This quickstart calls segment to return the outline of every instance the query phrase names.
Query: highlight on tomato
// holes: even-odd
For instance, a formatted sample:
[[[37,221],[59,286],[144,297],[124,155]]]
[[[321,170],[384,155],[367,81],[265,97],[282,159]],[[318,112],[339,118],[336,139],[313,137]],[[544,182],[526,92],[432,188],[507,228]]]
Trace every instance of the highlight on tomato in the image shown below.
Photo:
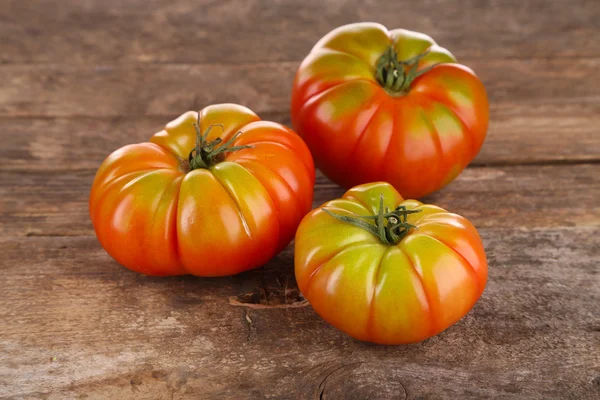
[[[391,183],[406,198],[419,198],[441,188],[455,179],[480,150],[487,132],[489,115],[488,100],[484,86],[472,70],[458,63],[453,55],[427,35],[402,29],[387,30],[384,26],[374,23],[356,23],[337,28],[321,39],[302,63],[297,72],[292,90],[291,113],[294,127],[310,148],[317,166],[333,181],[347,188],[367,182],[384,181]]]
[[[261,266],[280,251],[290,242],[301,219],[311,209],[315,174],[311,154],[301,138],[291,130],[274,122],[262,121],[248,108],[233,104],[210,105],[199,112],[189,111],[169,123],[148,142],[129,145],[114,152],[103,162],[94,179],[89,201],[89,211],[98,239],[106,251],[122,265],[143,274],[160,276],[190,274],[200,276],[221,276],[235,274]]]
[[[330,324],[356,339],[383,344],[403,344],[421,341],[439,333],[451,326],[469,312],[484,291],[487,278],[487,261],[481,240],[476,230],[468,220],[434,205],[423,204],[415,200],[404,200],[390,184],[380,182],[360,185],[346,192],[342,198],[330,201],[307,214],[299,226],[295,239],[295,273],[299,288],[316,312]]]

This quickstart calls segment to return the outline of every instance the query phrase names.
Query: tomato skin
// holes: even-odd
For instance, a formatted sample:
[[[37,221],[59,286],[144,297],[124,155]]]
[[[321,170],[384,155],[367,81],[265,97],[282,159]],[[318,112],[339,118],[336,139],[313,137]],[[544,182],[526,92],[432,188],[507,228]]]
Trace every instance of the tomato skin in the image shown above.
[[[471,69],[457,63],[453,55],[424,34],[398,29],[389,31],[381,25],[372,23],[356,23],[335,29],[318,42],[302,63],[296,75],[292,91],[291,113],[293,125],[309,146],[317,165],[327,177],[346,188],[367,182],[384,181],[391,183],[405,198],[420,198],[448,184],[475,158],[483,143],[488,128],[489,106],[485,88]],[[415,79],[405,93],[395,94],[383,88],[376,78],[376,64],[379,58],[391,45],[400,60],[406,60],[430,50],[418,63],[418,70],[431,69]]]
[[[315,175],[313,161],[308,149],[300,137],[283,125],[261,120],[250,109],[234,104],[210,105],[199,112],[202,129],[217,124],[223,124],[223,129],[213,126],[208,137],[209,142],[219,137],[225,142],[237,132],[241,132],[232,145],[253,147],[224,153],[224,159],[208,168],[189,169],[188,157],[196,142],[196,130],[192,124],[198,120],[198,113],[191,111],[184,113],[151,138],[150,142],[128,145],[109,155],[99,168],[93,183],[89,201],[90,216],[98,239],[106,251],[123,266],[146,275],[164,276],[190,274],[200,276],[222,276],[235,274],[261,266],[290,242],[301,219],[311,209]]]
[[[404,200],[390,184],[379,182],[357,186],[345,193],[342,198],[330,201],[306,215],[299,226],[295,239],[295,273],[299,288],[316,312],[332,325],[356,339],[382,344],[406,344],[424,340],[445,330],[467,314],[482,294],[487,280],[487,262],[481,239],[472,224],[464,218],[433,205],[423,204],[415,200]],[[377,213],[381,194],[384,206],[392,210],[401,205],[422,211],[408,216],[408,222],[416,226],[397,244],[383,244],[378,237],[363,229],[339,220],[326,213],[323,208],[340,215],[373,215]]]

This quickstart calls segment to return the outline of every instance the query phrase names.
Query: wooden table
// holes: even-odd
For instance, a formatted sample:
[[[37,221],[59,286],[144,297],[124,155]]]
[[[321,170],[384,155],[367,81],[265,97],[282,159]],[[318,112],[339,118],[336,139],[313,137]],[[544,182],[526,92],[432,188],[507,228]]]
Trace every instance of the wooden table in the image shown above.
[[[345,399],[466,399],[599,399],[600,395],[600,27],[600,3],[594,0],[560,1],[364,1],[231,1],[113,0],[61,1],[1,0],[0,11],[0,397],[12,399]],[[415,345],[388,347],[357,342],[328,325],[299,297],[293,274],[291,246],[260,270],[220,279],[146,277],[122,268],[106,254],[96,240],[86,209],[93,173],[107,154],[125,144],[143,141],[180,113],[212,103],[235,102],[249,106],[265,118],[288,124],[291,81],[299,63],[319,37],[340,24],[365,20],[427,32],[478,73],[489,91],[492,124],[480,155],[454,183],[424,200],[467,216],[480,230],[489,259],[489,282],[483,297],[464,319],[440,335]],[[315,206],[344,192],[318,174]]]

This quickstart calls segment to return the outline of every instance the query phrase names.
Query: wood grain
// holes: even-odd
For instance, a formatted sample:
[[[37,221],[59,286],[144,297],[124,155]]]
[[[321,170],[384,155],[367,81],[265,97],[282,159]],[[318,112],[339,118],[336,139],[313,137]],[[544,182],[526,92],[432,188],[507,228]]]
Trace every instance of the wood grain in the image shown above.
[[[483,2],[479,0],[428,0],[414,1],[314,0],[238,1],[228,0],[210,1],[134,0],[74,1],[65,6],[62,0],[38,0],[34,2],[19,0],[4,0],[0,4],[0,62],[21,64],[40,63],[62,64],[85,63],[100,65],[108,63],[216,63],[221,64],[281,61],[300,61],[319,38],[337,26],[358,21],[373,21],[382,23],[390,28],[403,28],[426,32],[459,57],[488,59],[492,56],[510,58],[551,57],[599,57],[600,51],[597,34],[600,11],[595,0],[507,0]]]
[[[72,118],[57,117],[45,118],[0,118],[0,140],[3,144],[0,148],[0,170],[69,170],[96,169],[108,154],[124,145],[145,141],[154,133],[162,129],[166,123],[178,115],[168,116],[128,116],[109,118],[94,118],[90,117]],[[477,166],[486,165],[537,164],[557,162],[592,162],[600,160],[600,136],[598,129],[600,125],[600,106],[591,104],[583,107],[574,105],[550,105],[531,106],[517,111],[512,107],[492,105],[490,128],[483,148],[472,164]],[[292,126],[288,113],[261,113],[261,118]]]
[[[433,203],[469,218],[478,227],[491,227],[498,226],[516,228],[535,227],[600,226],[600,167],[596,164],[582,164],[578,165],[520,166],[509,167],[469,168],[454,182],[444,189],[424,198],[424,202]],[[94,234],[88,214],[88,197],[95,170],[77,171],[40,171],[29,173],[4,171],[0,177],[0,234],[22,236],[69,236]],[[319,174],[315,190],[314,207],[341,196],[345,191]]]
[[[0,2],[0,306],[0,398],[7,399],[434,399],[598,399],[600,394],[600,44],[600,4],[594,0],[435,0],[409,1],[341,0],[245,0],[79,0],[4,0]],[[289,124],[290,85],[298,64],[322,35],[341,24],[369,20],[428,33],[479,74],[488,91],[492,109],[487,141],[475,161],[454,183],[423,200],[467,216],[479,228],[488,256],[490,277],[483,297],[466,317],[438,336],[411,346],[377,346],[356,341],[331,327],[318,317],[299,293],[293,276],[293,244],[260,269],[228,278],[149,278],[124,269],[108,256],[95,239],[86,204],[95,170],[110,152],[126,144],[143,141],[180,113],[222,101],[246,104],[266,119]],[[315,193],[315,206],[344,193],[319,173]]]
[[[293,286],[291,249],[287,249],[264,268],[231,278],[203,279],[188,277],[163,279],[141,276],[116,265],[92,237],[3,238],[0,243],[4,306],[0,310],[0,348],[0,396],[12,395],[16,398],[76,398],[86,393],[86,398],[158,399],[209,398],[259,399],[336,398],[418,398],[449,399],[462,398],[595,399],[599,392],[598,347],[600,340],[600,287],[597,283],[600,229],[596,227],[541,229],[484,228],[480,230],[490,262],[490,277],[486,292],[470,314],[449,330],[420,344],[405,346],[376,346],[355,341],[326,324],[309,307],[257,309],[229,306],[227,298],[273,287]]]
[[[256,64],[218,64],[196,65],[192,64],[142,65],[64,65],[60,64],[38,65],[0,65],[0,79],[3,83],[3,89],[0,93],[0,117],[70,117],[79,116],[102,117],[159,115],[164,116],[178,115],[187,109],[197,109],[209,104],[228,102],[239,103],[249,107],[258,113],[288,112],[291,88],[298,62],[268,62]],[[475,70],[486,87],[490,103],[497,107],[517,106],[522,109],[533,108],[543,105],[597,105],[600,97],[596,83],[600,78],[600,58],[497,59],[492,57],[488,59],[466,59],[461,62]]]

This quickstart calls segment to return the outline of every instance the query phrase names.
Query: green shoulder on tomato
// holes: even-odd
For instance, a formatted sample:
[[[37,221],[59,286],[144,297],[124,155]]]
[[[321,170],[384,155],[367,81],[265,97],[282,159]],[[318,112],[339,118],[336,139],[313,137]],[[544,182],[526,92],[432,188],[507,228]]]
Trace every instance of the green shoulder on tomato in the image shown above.
[[[390,182],[405,198],[419,198],[439,189],[454,180],[480,150],[487,132],[489,115],[488,100],[484,86],[472,70],[458,63],[452,54],[427,35],[402,29],[388,30],[383,25],[372,23],[358,23],[340,27],[329,33],[317,43],[298,69],[293,86],[291,109],[293,125],[309,146],[318,167],[333,181],[347,188],[360,184],[377,181]]]

